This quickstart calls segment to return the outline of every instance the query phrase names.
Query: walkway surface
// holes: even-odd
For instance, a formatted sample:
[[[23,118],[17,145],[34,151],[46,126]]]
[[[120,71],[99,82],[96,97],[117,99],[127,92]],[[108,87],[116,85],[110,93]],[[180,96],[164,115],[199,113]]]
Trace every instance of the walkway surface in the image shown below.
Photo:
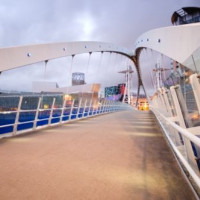
[[[163,200],[167,199],[172,200],[190,200],[194,199],[193,195],[182,174],[163,136],[156,124],[152,115],[148,112],[130,111],[125,111],[96,117],[37,132],[31,133],[13,138],[5,139],[0,140],[0,199],[3,200],[96,200]]]

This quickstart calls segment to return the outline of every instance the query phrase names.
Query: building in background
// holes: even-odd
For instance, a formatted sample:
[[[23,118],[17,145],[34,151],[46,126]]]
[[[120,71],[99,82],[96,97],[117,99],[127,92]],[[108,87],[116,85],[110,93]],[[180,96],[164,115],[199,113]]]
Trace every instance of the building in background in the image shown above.
[[[171,21],[173,25],[181,25],[185,24],[194,23],[200,22],[200,8],[196,7],[186,7],[182,8],[174,12],[171,18]]]
[[[72,73],[72,86],[79,85],[84,85],[85,83],[85,74],[81,72],[76,72]]]
[[[123,83],[121,84],[119,84],[116,86],[105,87],[104,94],[105,92],[105,99],[110,100],[124,101],[123,100],[125,89],[125,85],[127,84]]]
[[[109,87],[105,87],[105,97],[107,97],[119,94],[118,90],[118,86],[111,86]]]
[[[38,93],[45,92],[51,90],[55,90],[53,89],[59,88],[59,84],[58,86],[57,82],[44,81],[33,81],[32,84],[32,92],[34,93]]]

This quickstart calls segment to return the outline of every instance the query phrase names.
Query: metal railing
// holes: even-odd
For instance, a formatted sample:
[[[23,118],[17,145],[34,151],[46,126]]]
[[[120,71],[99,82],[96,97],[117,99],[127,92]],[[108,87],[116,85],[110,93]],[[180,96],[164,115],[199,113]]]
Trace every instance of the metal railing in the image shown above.
[[[190,75],[191,92],[193,100],[192,102],[189,101],[190,99],[184,97],[184,94],[181,90],[181,85],[171,86],[170,90],[164,88],[160,88],[157,93],[157,95],[152,101],[150,105],[150,110],[154,113],[168,140],[178,159],[185,168],[191,177],[196,188],[198,188],[198,193],[200,190],[200,122],[200,83],[197,74]],[[195,108],[191,111],[189,103],[196,104]]]
[[[187,146],[189,141],[190,142],[192,147],[192,144],[195,149],[194,145],[200,148],[200,139],[187,130],[182,128],[175,123],[171,121],[171,120],[167,118],[159,112],[154,110],[152,107],[151,109],[154,113],[157,119],[165,133],[166,136],[171,146],[178,157],[189,173],[199,188],[200,188],[200,184],[199,167],[197,168],[198,167],[194,165],[195,163],[190,161],[193,161],[191,160],[198,162],[200,158],[193,155],[189,157],[187,156],[191,155],[185,151],[189,150]]]
[[[126,104],[117,101],[97,100],[96,101],[87,99],[85,100],[63,100],[63,96],[18,96],[12,97],[8,96],[0,97],[0,138],[13,136],[18,134],[32,131],[52,126],[58,125],[72,121],[112,112],[114,112],[130,108],[130,106]]]

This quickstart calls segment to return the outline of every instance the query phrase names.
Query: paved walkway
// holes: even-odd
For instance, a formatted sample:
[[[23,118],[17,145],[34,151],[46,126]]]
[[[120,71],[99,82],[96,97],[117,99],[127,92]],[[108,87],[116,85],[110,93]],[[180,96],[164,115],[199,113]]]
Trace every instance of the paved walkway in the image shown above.
[[[102,200],[163,200],[167,199],[172,200],[190,200],[194,199],[193,195],[182,175],[171,152],[155,122],[152,115],[147,112],[131,111],[120,112],[88,119],[58,127],[13,138],[5,139],[0,140],[0,199],[3,200]]]

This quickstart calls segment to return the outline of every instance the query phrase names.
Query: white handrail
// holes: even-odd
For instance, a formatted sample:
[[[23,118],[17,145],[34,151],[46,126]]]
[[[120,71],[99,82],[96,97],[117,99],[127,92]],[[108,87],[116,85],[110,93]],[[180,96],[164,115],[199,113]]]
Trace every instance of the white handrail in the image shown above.
[[[173,149],[178,157],[181,161],[188,171],[189,173],[192,177],[200,189],[200,179],[192,168],[185,159],[182,155],[178,150],[172,141],[170,137],[166,134],[165,134]],[[160,123],[160,124],[165,132],[167,132],[166,130],[158,118],[157,119]]]
[[[154,109],[151,107],[150,107],[153,112],[158,114],[160,116],[166,121],[169,123],[167,124],[169,124],[183,135],[195,144],[199,146],[200,148],[200,138],[198,138],[198,137],[194,135],[186,129],[182,128],[173,122],[169,119],[167,118],[162,114],[158,111]]]

